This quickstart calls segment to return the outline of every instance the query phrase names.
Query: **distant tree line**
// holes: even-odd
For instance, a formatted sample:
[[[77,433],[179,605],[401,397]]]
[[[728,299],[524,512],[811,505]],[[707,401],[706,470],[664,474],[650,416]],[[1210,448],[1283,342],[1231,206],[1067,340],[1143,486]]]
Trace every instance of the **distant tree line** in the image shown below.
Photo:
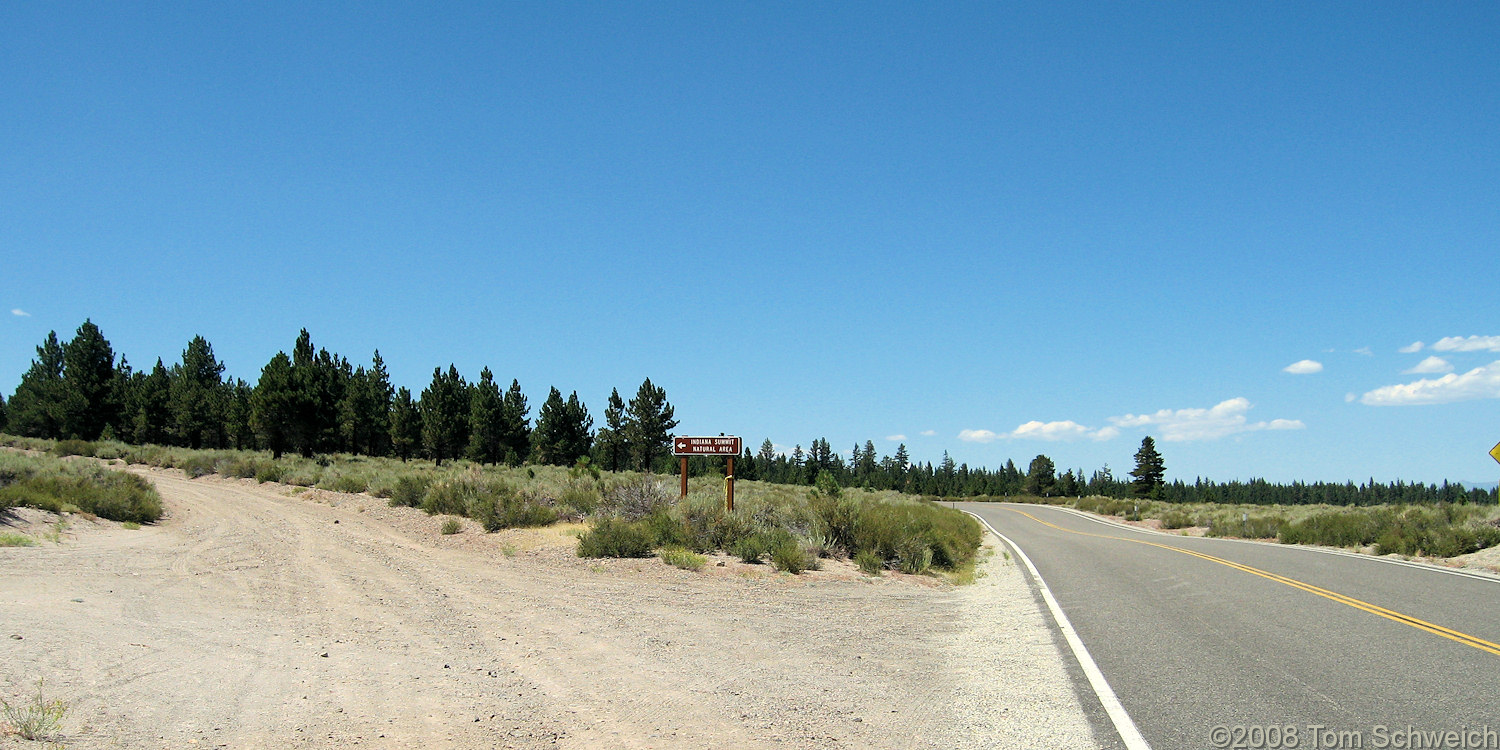
[[[68,342],[50,332],[8,403],[0,397],[0,430],[31,437],[91,440],[109,438],[131,443],[207,448],[264,449],[278,456],[291,451],[305,456],[334,452],[442,461],[463,458],[485,463],[570,465],[584,457],[609,470],[668,470],[671,433],[677,424],[664,390],[647,379],[628,403],[612,390],[603,425],[596,431],[588,409],[574,391],[565,399],[555,386],[532,421],[527,399],[515,379],[504,392],[488,367],[471,384],[452,366],[434,369],[431,383],[418,395],[392,385],[378,349],[367,368],[313,345],[308,331],[302,329],[289,355],[278,351],[263,368],[254,387],[239,378],[227,378],[208,341],[200,336],[191,339],[178,362],[168,366],[159,358],[150,369],[136,370],[115,351],[96,325],[86,320]]]
[[[1274,484],[1261,479],[1220,483],[1200,478],[1189,484],[1181,480],[1165,481],[1165,465],[1150,436],[1145,438],[1136,456],[1137,465],[1129,480],[1115,477],[1108,466],[1086,474],[1083,469],[1067,469],[1059,474],[1051,457],[1038,454],[1023,471],[1010,459],[997,470],[957,463],[945,452],[939,464],[911,462],[906,445],[900,443],[893,455],[879,456],[872,440],[854,446],[847,459],[832,451],[826,438],[814,439],[806,451],[799,443],[790,453],[778,452],[769,439],[764,441],[757,452],[746,448],[736,461],[736,478],[812,486],[822,473],[846,487],[863,487],[939,497],[1070,497],[1096,495],[1116,498],[1139,497],[1178,503],[1211,502],[1246,504],[1300,504],[1365,505],[1412,503],[1496,503],[1496,490],[1470,489],[1448,482],[1437,485],[1396,481],[1392,483],[1367,482]],[[724,471],[717,459],[697,458],[690,460],[690,473],[697,475]]]
[[[179,362],[137,370],[115,352],[95,324],[86,320],[67,343],[50,332],[10,400],[0,397],[0,430],[29,437],[116,440],[202,448],[264,449],[276,454],[348,453],[441,461],[464,458],[483,463],[571,465],[583,457],[605,470],[677,471],[669,449],[677,419],[663,389],[646,379],[628,402],[613,388],[599,426],[575,391],[566,398],[553,386],[533,421],[526,396],[515,378],[504,391],[488,367],[471,384],[452,366],[435,368],[430,384],[418,394],[392,385],[378,349],[367,368],[315,346],[304,328],[289,355],[278,351],[263,368],[255,386],[226,376],[208,341],[199,335],[188,342]],[[892,455],[879,455],[872,440],[855,444],[845,459],[823,437],[785,453],[767,441],[736,458],[737,478],[812,487],[821,476],[840,485],[942,497],[1070,496],[1144,497],[1172,502],[1364,505],[1395,503],[1496,503],[1497,491],[1417,483],[1270,483],[1260,479],[1219,483],[1204,479],[1165,481],[1165,465],[1150,436],[1143,439],[1130,480],[1116,479],[1108,466],[1090,473],[1070,468],[1058,473],[1052,458],[1038,454],[1023,471],[1011,459],[995,470],[956,462],[945,452],[938,464],[913,462],[903,442]],[[723,472],[721,459],[692,458],[690,475]]]

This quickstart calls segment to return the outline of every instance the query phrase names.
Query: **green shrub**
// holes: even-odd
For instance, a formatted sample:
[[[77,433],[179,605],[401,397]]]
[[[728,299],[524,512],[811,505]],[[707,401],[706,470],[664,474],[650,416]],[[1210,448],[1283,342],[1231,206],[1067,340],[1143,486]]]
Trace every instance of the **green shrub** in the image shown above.
[[[868,575],[879,576],[884,568],[884,561],[876,554],[869,550],[862,550],[855,555],[854,559],[855,563],[861,571]]]
[[[363,493],[367,487],[367,483],[361,478],[347,474],[338,476],[331,480],[319,484],[323,488],[333,492],[350,493]]]
[[[906,537],[899,542],[895,557],[895,562],[898,569],[905,573],[912,574],[919,574],[927,572],[933,566],[934,556],[934,549],[922,537]]]
[[[1190,527],[1194,525],[1192,515],[1182,510],[1172,510],[1163,514],[1160,519],[1162,529],[1177,529]]]
[[[1390,525],[1392,515],[1389,511],[1359,510],[1318,513],[1282,526],[1278,538],[1280,542],[1290,544],[1314,544],[1344,547],[1369,545],[1375,542],[1384,528]]]
[[[428,490],[421,503],[421,508],[430,515],[442,514],[466,516],[470,514],[470,504],[480,492],[477,482],[471,479],[460,478],[435,482]]]
[[[596,479],[598,470],[588,466],[583,475],[571,475],[564,485],[558,499],[558,504],[567,508],[576,516],[586,516],[594,513],[601,502],[601,496]],[[592,470],[591,474],[587,471]]]
[[[315,463],[303,463],[286,468],[280,481],[293,486],[310,487],[316,486],[321,480],[324,468]]]
[[[66,704],[60,700],[45,700],[43,693],[43,682],[38,680],[35,698],[21,703],[13,704],[0,697],[0,711],[11,730],[26,740],[43,740],[61,728],[61,723],[68,710]]]
[[[225,459],[218,464],[218,471],[223,476],[237,478],[256,478],[261,470],[261,461],[253,456],[240,456]]]
[[[665,484],[648,475],[624,481],[610,488],[603,498],[603,505],[625,520],[636,521],[646,518],[659,508],[670,504],[673,498]]]
[[[775,541],[769,551],[770,560],[773,567],[779,571],[796,575],[805,570],[817,568],[818,564],[817,558],[809,553],[795,540],[788,536]]]
[[[655,545],[666,547],[702,547],[691,527],[668,507],[663,506],[657,509],[643,521],[652,534]]]
[[[453,535],[461,532],[463,527],[462,523],[458,518],[448,517],[443,523],[440,529],[441,534],[446,535]]]
[[[141,524],[131,521],[127,521],[122,523],[122,528],[126,530],[138,530],[141,528]]]
[[[94,443],[81,440],[59,440],[52,447],[50,452],[59,457],[74,455],[92,457],[96,452],[96,447]]]
[[[613,557],[617,558],[636,557],[647,557],[651,555],[652,545],[651,532],[642,524],[629,522],[613,516],[606,516],[597,520],[592,528],[581,536],[577,549],[577,556],[588,558]]]
[[[699,571],[706,565],[707,559],[704,555],[696,553],[685,548],[673,546],[661,549],[659,554],[664,563],[686,570]]]
[[[417,475],[403,475],[396,480],[388,501],[392,507],[421,507],[431,484],[431,479],[425,476]]]
[[[761,558],[769,552],[771,547],[770,541],[765,535],[758,533],[751,533],[738,539],[728,551],[737,556],[744,562],[748,564],[757,564],[761,562]]]
[[[0,547],[12,547],[35,546],[35,540],[28,536],[23,534],[11,532],[0,532]]]
[[[210,453],[196,453],[185,458],[179,466],[187,478],[194,479],[216,473],[218,463],[221,457]]]
[[[1278,515],[1261,514],[1251,515],[1243,511],[1217,514],[1211,521],[1205,535],[1216,537],[1235,537],[1251,539],[1279,538],[1281,529],[1286,523],[1284,516]]]
[[[110,470],[96,463],[71,462],[48,456],[29,456],[0,453],[0,507],[27,506],[55,512],[86,512],[114,521],[151,522],[160,519],[162,512],[160,496],[148,481],[136,475]]]
[[[835,476],[830,472],[826,470],[820,470],[815,478],[814,485],[819,494],[825,497],[832,498],[836,498],[840,496],[841,492],[841,488]]]
[[[258,483],[277,482],[282,482],[286,475],[286,471],[279,463],[269,462],[260,465],[255,472],[254,477]]]

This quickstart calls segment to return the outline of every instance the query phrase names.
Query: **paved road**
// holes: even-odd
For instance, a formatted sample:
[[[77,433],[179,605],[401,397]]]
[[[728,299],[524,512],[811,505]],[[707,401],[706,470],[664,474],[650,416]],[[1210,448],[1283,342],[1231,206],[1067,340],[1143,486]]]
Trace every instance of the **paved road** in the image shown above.
[[[1275,737],[1245,733],[1244,742],[1218,743],[1214,727],[1292,727],[1300,748],[1351,747],[1500,747],[1500,617],[1500,582],[1351,556],[1335,555],[1293,547],[1174,536],[1108,525],[1061,509],[1027,505],[959,503],[1018,545],[1029,556],[1145,739],[1157,750],[1223,747],[1287,747]],[[1455,730],[1476,731],[1453,745],[1427,744],[1438,737],[1408,733]]]

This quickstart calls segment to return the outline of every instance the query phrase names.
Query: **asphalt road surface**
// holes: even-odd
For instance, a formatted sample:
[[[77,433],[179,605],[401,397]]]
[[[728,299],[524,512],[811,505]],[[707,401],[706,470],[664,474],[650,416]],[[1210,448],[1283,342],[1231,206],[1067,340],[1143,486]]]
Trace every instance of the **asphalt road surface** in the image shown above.
[[[1156,750],[1211,748],[1354,748],[1500,747],[1500,580],[1296,547],[1177,536],[1127,528],[1046,506],[959,502],[1017,545],[1032,561],[1145,740]],[[1094,717],[1100,738],[1123,745],[1101,709]]]

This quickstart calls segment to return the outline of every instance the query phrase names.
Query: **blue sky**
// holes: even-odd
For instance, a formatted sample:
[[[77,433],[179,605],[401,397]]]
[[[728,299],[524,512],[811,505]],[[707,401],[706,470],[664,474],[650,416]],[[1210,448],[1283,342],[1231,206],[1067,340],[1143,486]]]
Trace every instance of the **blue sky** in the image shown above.
[[[1046,453],[1062,467],[1129,469],[1142,435],[1156,435],[1171,478],[1492,480],[1500,471],[1486,453],[1500,436],[1500,307],[1493,281],[1500,236],[1500,6],[1493,3],[843,4],[803,3],[149,4],[8,3],[0,7],[0,265],[3,269],[0,390],[9,395],[48,329],[67,336],[88,316],[136,366],[176,358],[192,335],[205,335],[233,375],[251,379],[306,326],[317,343],[361,363],[378,346],[398,383],[420,391],[436,364],[518,378],[536,405],[551,385],[578,393],[597,415],[611,386],[628,397],[645,376],[665,387],[686,433],[731,433],[788,447],[826,436],[841,453],[868,438],[887,454],[904,438],[916,460],[954,459],[989,466]],[[1307,359],[1319,372],[1285,371]]]

